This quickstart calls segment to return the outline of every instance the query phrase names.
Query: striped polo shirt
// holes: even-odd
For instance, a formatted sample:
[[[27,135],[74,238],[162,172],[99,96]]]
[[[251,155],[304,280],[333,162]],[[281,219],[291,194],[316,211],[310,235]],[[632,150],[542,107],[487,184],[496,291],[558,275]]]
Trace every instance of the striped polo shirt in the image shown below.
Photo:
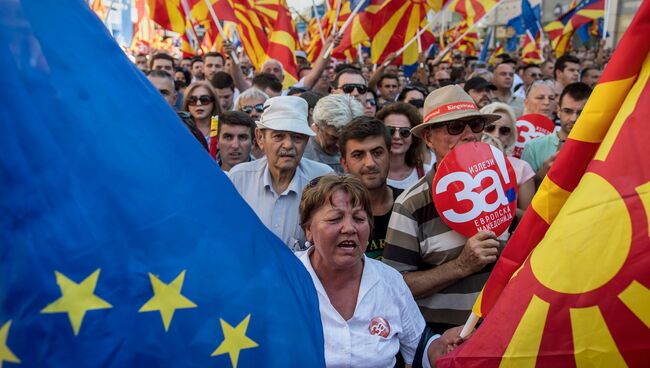
[[[430,269],[457,258],[460,254],[467,240],[466,237],[450,229],[439,216],[434,206],[431,190],[435,169],[432,169],[429,173],[400,195],[395,202],[387,231],[383,262],[403,273]],[[416,300],[424,317],[427,322],[461,325],[465,323],[477,298],[491,271],[493,265],[488,265],[481,271],[459,280],[437,293]]]

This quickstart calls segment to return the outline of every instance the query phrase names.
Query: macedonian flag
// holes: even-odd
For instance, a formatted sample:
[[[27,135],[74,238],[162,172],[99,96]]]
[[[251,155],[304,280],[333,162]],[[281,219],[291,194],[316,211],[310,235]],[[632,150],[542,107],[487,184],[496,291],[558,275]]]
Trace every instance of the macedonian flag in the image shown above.
[[[451,354],[437,361],[439,367],[646,367],[650,361],[650,189],[650,120],[650,1],[642,4],[585,107],[562,150],[542,184],[529,209],[497,264],[477,303],[476,311],[487,317],[476,333]]]

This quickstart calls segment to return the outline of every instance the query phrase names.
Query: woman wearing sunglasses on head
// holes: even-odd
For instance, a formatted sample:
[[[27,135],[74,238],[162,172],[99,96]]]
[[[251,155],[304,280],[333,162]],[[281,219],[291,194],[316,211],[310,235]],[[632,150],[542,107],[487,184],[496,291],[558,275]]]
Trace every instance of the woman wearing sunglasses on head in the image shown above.
[[[183,99],[182,110],[189,112],[197,127],[205,137],[208,144],[210,139],[211,117],[219,115],[221,111],[215,91],[209,83],[204,81],[201,81],[190,84],[186,89],[186,93]]]
[[[417,109],[411,104],[400,102],[396,102],[387,105],[377,113],[377,118],[383,121],[388,130],[391,135],[390,160],[390,167],[387,182],[390,186],[401,189],[406,189],[416,182],[422,177],[431,169],[431,165],[424,165],[422,160],[424,149],[424,144],[419,138],[411,135],[411,128],[420,123],[422,119],[420,114]]]
[[[484,129],[484,136],[482,141],[499,147],[504,153],[512,165],[517,178],[518,188],[517,209],[516,213],[519,219],[521,217],[530,203],[535,192],[534,178],[535,174],[531,166],[527,162],[512,156],[517,136],[515,113],[509,105],[499,102],[495,102],[487,105],[480,110],[480,113],[501,115],[500,119],[486,125]]]

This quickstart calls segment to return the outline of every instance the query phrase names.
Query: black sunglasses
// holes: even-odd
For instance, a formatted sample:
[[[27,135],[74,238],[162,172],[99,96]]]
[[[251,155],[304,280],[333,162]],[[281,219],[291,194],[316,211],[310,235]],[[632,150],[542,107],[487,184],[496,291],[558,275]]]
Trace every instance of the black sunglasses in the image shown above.
[[[479,133],[483,132],[485,127],[486,121],[481,118],[476,119],[466,120],[456,120],[434,125],[436,127],[446,126],[447,130],[450,135],[459,135],[464,131],[466,126],[469,126],[473,133]]]
[[[188,105],[193,106],[197,105],[199,101],[202,105],[206,105],[210,103],[214,102],[214,98],[212,96],[206,95],[202,95],[198,97],[196,96],[189,96],[187,100],[188,101]]]
[[[265,109],[263,104],[257,104],[253,106],[250,105],[244,106],[241,108],[244,113],[249,114],[253,112],[253,109],[259,113],[263,113]]]
[[[399,136],[404,139],[408,138],[411,134],[410,128],[403,127],[399,127],[387,126],[388,129],[391,137],[395,134],[396,130],[397,131],[399,132]]]
[[[408,103],[417,108],[422,108],[424,104],[424,100],[422,99],[413,99],[408,102]]]
[[[366,86],[362,84],[345,84],[340,87],[343,91],[344,93],[348,94],[352,93],[355,89],[357,90],[359,94],[365,94],[368,90],[367,86]]]
[[[512,128],[507,126],[502,126],[498,128],[498,131],[500,135],[510,135]],[[485,126],[484,131],[488,133],[490,133],[494,132],[496,128],[496,124],[490,124]]]

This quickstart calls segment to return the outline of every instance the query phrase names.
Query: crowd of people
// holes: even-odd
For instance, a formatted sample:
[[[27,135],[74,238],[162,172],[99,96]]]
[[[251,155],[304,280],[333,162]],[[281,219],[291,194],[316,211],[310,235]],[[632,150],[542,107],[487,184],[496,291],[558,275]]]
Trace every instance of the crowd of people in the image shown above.
[[[494,66],[456,52],[447,59],[421,57],[416,71],[408,77],[401,68],[390,65],[374,68],[368,58],[350,63],[335,63],[323,54],[311,65],[303,52],[296,53],[300,81],[287,88],[282,63],[269,58],[257,72],[243,52],[226,43],[224,53],[210,52],[200,57],[177,60],[165,53],[135,56],[135,62],[207,152],[211,138],[216,140],[218,167],[226,173],[239,193],[261,219],[299,258],[311,275],[318,294],[325,339],[326,362],[329,367],[435,366],[435,359],[461,344],[458,326],[464,324],[500,253],[578,119],[607,59],[605,53],[585,49],[537,64],[527,64],[507,54],[498,55]],[[434,208],[431,190],[436,167],[452,149],[464,143],[484,141],[503,151],[515,170],[518,188],[516,218],[504,237],[486,230],[468,238],[448,227]],[[541,115],[556,127],[554,132],[526,143],[519,158],[514,156],[518,118],[531,114]],[[218,117],[218,135],[210,138],[211,118]],[[340,42],[329,38],[326,45]]]

